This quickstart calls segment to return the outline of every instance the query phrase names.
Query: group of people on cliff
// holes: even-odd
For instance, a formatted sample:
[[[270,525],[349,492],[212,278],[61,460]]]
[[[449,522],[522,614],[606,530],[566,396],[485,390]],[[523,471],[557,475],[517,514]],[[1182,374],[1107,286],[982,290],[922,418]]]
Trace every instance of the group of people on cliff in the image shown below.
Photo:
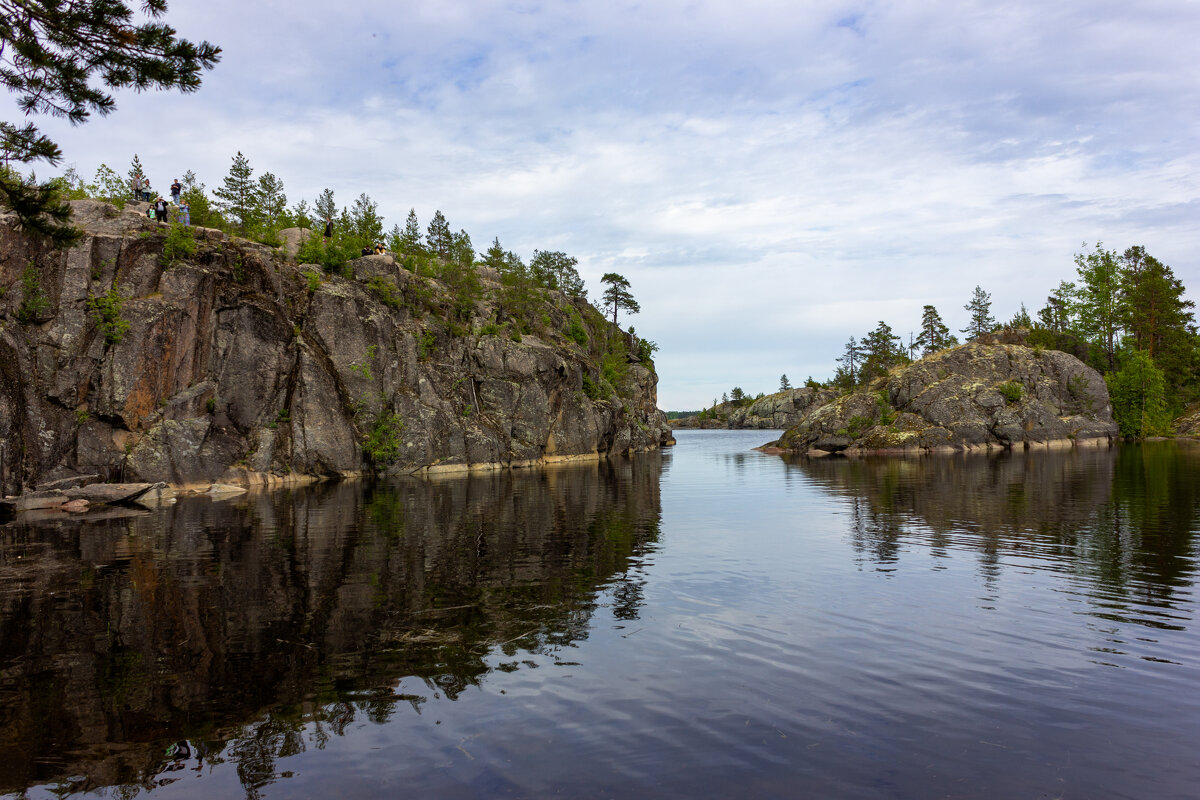
[[[151,203],[147,216],[160,222],[170,222],[173,210],[175,220],[180,222],[184,225],[190,225],[190,209],[186,200],[181,197],[183,188],[178,179],[174,179],[170,187],[171,202],[169,202],[161,195],[157,195],[152,191],[149,179],[138,172],[133,176],[131,187],[134,200]]]

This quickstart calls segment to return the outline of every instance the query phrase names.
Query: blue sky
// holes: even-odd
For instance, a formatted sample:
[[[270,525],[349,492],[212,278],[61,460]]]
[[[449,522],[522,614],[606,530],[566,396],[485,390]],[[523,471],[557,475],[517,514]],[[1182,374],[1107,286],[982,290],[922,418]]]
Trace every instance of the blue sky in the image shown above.
[[[626,275],[643,311],[631,320],[639,333],[659,343],[660,407],[697,409],[736,385],[751,393],[775,391],[783,372],[794,382],[831,375],[843,343],[885,321],[904,336],[917,327],[923,304],[934,303],[954,330],[966,324],[964,307],[977,283],[992,295],[994,315],[1007,320],[1022,301],[1034,312],[1060,280],[1074,277],[1073,256],[1086,241],[1121,249],[1139,243],[1171,266],[1196,298],[1200,279],[1200,60],[1195,57],[1200,4],[1185,2],[812,2],[452,2],[326,4],[174,0],[167,18],[185,36],[220,44],[224,57],[197,94],[120,94],[116,113],[74,129],[52,120],[39,120],[84,175],[103,161],[123,172],[136,151],[159,187],[190,167],[211,188],[220,183],[237,151],[283,180],[291,203],[331,187],[344,206],[364,191],[378,202],[389,226],[415,208],[423,226],[438,209],[482,251],[494,238],[528,259],[535,247],[575,255],[593,296],[605,271]]]

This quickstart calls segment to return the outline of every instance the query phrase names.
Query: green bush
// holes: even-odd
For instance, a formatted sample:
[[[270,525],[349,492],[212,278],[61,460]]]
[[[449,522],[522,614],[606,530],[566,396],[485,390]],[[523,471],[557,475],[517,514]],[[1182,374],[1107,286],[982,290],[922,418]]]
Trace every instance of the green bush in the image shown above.
[[[393,463],[399,458],[400,438],[404,427],[404,423],[400,416],[385,408],[377,418],[371,430],[364,439],[363,444],[364,455],[373,464],[381,466]]]
[[[118,285],[115,283],[105,294],[89,296],[86,302],[87,306],[107,344],[116,344],[120,342],[130,326],[129,322],[121,317],[121,311],[124,299],[120,294]]]
[[[172,222],[166,237],[160,262],[165,267],[169,267],[185,258],[189,258],[195,254],[197,247],[192,229],[177,222]]]
[[[1009,405],[1020,401],[1024,392],[1024,386],[1019,382],[1010,380],[997,386],[998,391]]]
[[[40,281],[40,273],[35,264],[31,261],[27,265],[21,276],[22,292],[22,301],[17,312],[17,317],[20,322],[26,323],[34,321],[39,318],[49,309],[49,302],[42,291]]]
[[[584,394],[591,400],[598,400],[601,396],[600,390],[589,374],[584,373],[583,377],[582,386]]]
[[[588,334],[582,323],[582,321],[577,315],[573,315],[564,333],[567,338],[575,342],[581,346],[586,346],[588,342]]]
[[[401,293],[393,282],[381,276],[374,276],[367,282],[367,289],[385,305],[390,308],[399,309],[403,304],[403,297]]]

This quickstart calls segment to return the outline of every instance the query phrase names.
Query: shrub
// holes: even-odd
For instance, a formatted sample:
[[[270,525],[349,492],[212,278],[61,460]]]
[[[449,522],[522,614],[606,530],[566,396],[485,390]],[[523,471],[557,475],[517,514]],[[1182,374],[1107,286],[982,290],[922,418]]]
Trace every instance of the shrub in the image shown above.
[[[37,319],[49,309],[49,302],[41,290],[40,273],[35,264],[31,260],[23,272],[21,279],[23,298],[17,312],[18,320],[24,323],[32,322]]]
[[[591,400],[596,400],[600,399],[601,393],[599,388],[588,373],[584,373],[583,378],[582,386],[584,394]]]
[[[403,296],[393,282],[381,276],[374,276],[367,282],[367,289],[382,303],[390,308],[399,309],[403,304]]]
[[[1024,386],[1019,382],[1011,380],[997,386],[997,389],[1007,403],[1011,404],[1020,401],[1024,392]]]
[[[583,325],[581,320],[577,315],[573,315],[564,333],[567,338],[575,342],[581,346],[586,346],[588,342],[588,335]]]
[[[393,463],[399,458],[400,436],[404,427],[403,421],[400,416],[385,408],[377,418],[371,430],[363,440],[363,452],[367,459],[373,464],[381,466]]]
[[[116,344],[120,342],[130,326],[129,322],[121,317],[121,311],[124,300],[120,294],[118,285],[116,283],[104,294],[90,296],[87,301],[87,306],[107,344]]]
[[[192,229],[177,222],[172,222],[166,237],[160,262],[165,267],[170,267],[184,258],[189,258],[195,254],[197,247]]]

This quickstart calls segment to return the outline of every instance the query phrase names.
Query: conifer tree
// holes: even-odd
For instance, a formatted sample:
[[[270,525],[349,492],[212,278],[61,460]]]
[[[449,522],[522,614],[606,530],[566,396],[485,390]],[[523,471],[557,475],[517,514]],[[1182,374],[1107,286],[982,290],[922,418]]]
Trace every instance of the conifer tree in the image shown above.
[[[891,327],[881,320],[875,329],[868,333],[861,342],[863,357],[860,380],[865,382],[876,376],[885,375],[890,368],[907,360],[901,338],[894,333]]]
[[[481,254],[481,262],[484,266],[495,270],[502,273],[506,265],[506,253],[500,243],[496,236],[488,250]]]
[[[924,305],[923,310],[920,333],[915,340],[915,345],[920,348],[922,356],[929,355],[957,344],[957,339],[949,333],[949,329],[944,323],[937,309],[932,305]]]
[[[780,386],[779,391],[786,391],[792,388],[786,373],[781,375],[780,382]]]
[[[1121,320],[1135,348],[1146,351],[1172,383],[1177,384],[1192,367],[1195,328],[1192,301],[1183,299],[1184,287],[1170,268],[1148,254],[1141,245],[1127,248],[1121,259],[1123,270],[1121,286],[1123,312]]]
[[[382,238],[383,228],[383,219],[378,213],[378,205],[365,193],[361,193],[359,197],[355,200],[349,212],[348,229],[356,244],[359,248],[371,246]]]
[[[222,213],[243,232],[255,229],[260,218],[258,187],[252,178],[253,170],[245,156],[239,150],[221,186],[214,190],[214,195],[217,199],[215,204]]]
[[[993,331],[997,326],[996,320],[992,316],[990,311],[991,301],[990,294],[986,293],[980,286],[976,286],[972,298],[964,307],[970,314],[970,320],[967,327],[960,331],[972,339]]]
[[[529,266],[530,274],[535,281],[546,288],[560,290],[571,296],[584,297],[584,282],[576,269],[577,259],[559,251],[545,251],[535,250]]]
[[[458,233],[452,235],[450,253],[450,257],[454,262],[467,267],[473,266],[475,257],[475,253],[472,242],[469,235],[465,230],[461,229]]]
[[[336,204],[333,190],[326,188],[321,193],[315,202],[314,207],[316,212],[318,227],[322,227],[327,220],[335,219],[338,215],[338,209]]]
[[[437,210],[427,229],[427,242],[430,252],[447,259],[450,255],[453,239],[448,223],[441,211]]]
[[[220,49],[207,42],[194,43],[177,37],[174,29],[157,19],[167,12],[167,0],[144,0],[140,8],[150,19],[135,22],[134,13],[124,0],[93,0],[65,3],[55,0],[0,0],[0,83],[17,95],[17,108],[25,115],[46,114],[67,119],[73,125],[83,124],[93,112],[103,116],[115,110],[115,99],[106,92],[121,89],[178,89],[186,94],[200,88],[202,71],[213,68],[220,58]],[[25,178],[14,170],[0,170],[0,204],[14,210],[22,227],[50,238],[58,246],[78,240],[79,232],[69,224],[69,207],[62,203],[53,185]],[[7,158],[22,164],[42,160],[54,165],[62,161],[61,149],[29,122],[20,127],[0,121],[0,141]]]
[[[1042,328],[1055,333],[1063,333],[1071,331],[1074,327],[1076,287],[1074,283],[1061,280],[1059,285],[1053,293],[1047,297],[1046,305],[1038,311],[1038,323]]]
[[[275,231],[285,226],[288,221],[287,207],[287,200],[282,181],[270,172],[266,172],[258,179],[257,194],[257,202],[262,219],[262,223],[268,230]]]
[[[850,388],[857,384],[859,375],[858,369],[862,361],[863,351],[855,337],[851,336],[846,344],[842,355],[836,359],[841,365],[838,371],[836,382],[844,388]]]
[[[418,218],[414,209],[410,209],[403,232],[400,237],[398,251],[408,254],[420,254],[423,249],[421,241],[422,237]]]
[[[617,324],[617,314],[619,309],[631,314],[640,313],[640,306],[631,294],[629,281],[621,275],[616,273],[607,273],[601,278],[601,282],[607,286],[602,295],[603,304],[606,308],[611,309],[613,324]]]
[[[138,155],[135,153],[132,159],[130,167],[127,173],[128,180],[126,185],[131,187],[133,179],[138,176],[146,177],[146,173]],[[142,198],[134,198],[139,200]]]

